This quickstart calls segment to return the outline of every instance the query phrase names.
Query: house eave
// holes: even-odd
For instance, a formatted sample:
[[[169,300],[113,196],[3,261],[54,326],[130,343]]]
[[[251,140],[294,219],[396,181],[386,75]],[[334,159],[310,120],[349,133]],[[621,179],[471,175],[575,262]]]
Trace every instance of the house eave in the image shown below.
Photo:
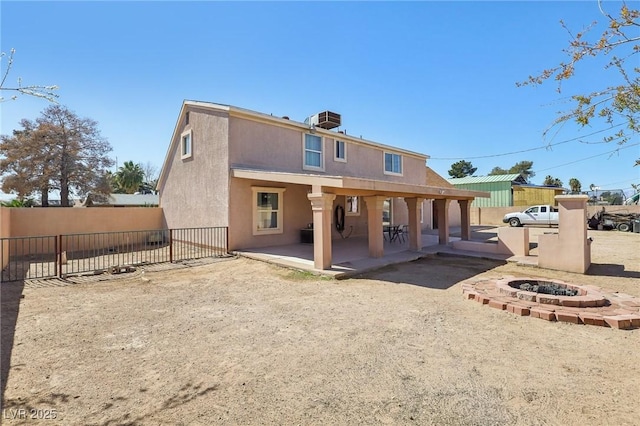
[[[444,199],[471,200],[477,197],[490,197],[488,192],[464,190],[446,187],[436,187],[432,186],[407,184],[380,180],[351,177],[283,172],[253,169],[235,167],[231,169],[231,177],[283,184],[289,184],[306,185],[312,187],[321,187],[323,192],[332,193],[339,195],[370,196],[377,195],[392,197],[412,197],[430,199]]]

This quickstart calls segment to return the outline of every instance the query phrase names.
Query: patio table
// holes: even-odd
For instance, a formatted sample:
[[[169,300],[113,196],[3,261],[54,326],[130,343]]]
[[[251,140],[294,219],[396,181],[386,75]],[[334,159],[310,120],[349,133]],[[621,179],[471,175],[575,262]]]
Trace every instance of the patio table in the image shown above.
[[[389,237],[389,241],[392,242],[397,239],[398,239],[401,226],[402,225],[384,225],[383,228],[383,233],[387,233]]]

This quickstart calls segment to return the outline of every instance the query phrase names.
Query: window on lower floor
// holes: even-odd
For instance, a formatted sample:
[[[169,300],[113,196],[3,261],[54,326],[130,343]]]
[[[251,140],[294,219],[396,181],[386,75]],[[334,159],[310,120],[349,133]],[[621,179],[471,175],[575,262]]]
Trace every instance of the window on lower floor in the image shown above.
[[[360,214],[359,203],[359,197],[357,196],[346,196],[346,203],[345,201],[346,207],[346,214],[349,215],[356,216]]]
[[[253,235],[272,234],[283,233],[283,198],[284,188],[276,188],[252,187],[253,199]]]
[[[393,199],[389,198],[384,201],[383,206],[383,225],[391,225],[392,221],[392,200]]]
[[[384,152],[384,170],[385,174],[391,174],[402,175],[402,158],[399,154]]]

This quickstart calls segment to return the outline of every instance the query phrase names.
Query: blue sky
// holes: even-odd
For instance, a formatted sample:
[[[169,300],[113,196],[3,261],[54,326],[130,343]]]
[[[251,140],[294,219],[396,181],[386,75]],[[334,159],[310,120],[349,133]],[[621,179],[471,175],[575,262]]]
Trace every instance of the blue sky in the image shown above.
[[[614,155],[606,154],[618,146],[600,143],[602,134],[589,135],[606,128],[601,122],[582,129],[570,123],[545,140],[542,134],[562,110],[568,109],[567,96],[602,88],[619,77],[615,71],[603,71],[603,61],[593,60],[578,67],[578,74],[557,93],[554,81],[538,87],[517,88],[515,83],[561,62],[570,37],[558,22],[562,20],[576,33],[593,21],[604,22],[596,1],[534,2],[234,2],[1,2],[1,51],[16,49],[15,63],[5,86],[12,86],[20,76],[24,84],[58,84],[59,102],[82,116],[97,120],[103,136],[107,138],[120,165],[127,160],[161,167],[182,101],[188,99],[228,104],[299,121],[324,109],[339,112],[346,133],[430,155],[427,165],[446,178],[452,162],[465,158],[478,168],[476,175],[486,175],[495,166],[507,168],[522,160],[534,161],[532,183],[540,184],[547,174],[561,179],[567,188],[570,177],[580,179],[584,191],[592,183],[603,189],[631,189],[631,183],[640,183],[640,167],[632,167],[640,152],[638,136]],[[35,119],[48,103],[24,96],[1,104],[1,134],[10,134],[22,118]],[[615,14],[620,3],[605,1],[605,6]],[[592,34],[600,35],[600,25]]]

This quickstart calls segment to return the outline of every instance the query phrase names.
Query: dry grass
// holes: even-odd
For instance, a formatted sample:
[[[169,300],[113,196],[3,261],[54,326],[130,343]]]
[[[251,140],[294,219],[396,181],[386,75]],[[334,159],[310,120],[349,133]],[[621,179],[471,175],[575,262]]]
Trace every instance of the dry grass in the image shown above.
[[[623,276],[601,275],[580,276],[506,265],[486,260],[435,257],[396,266],[350,280],[335,281],[243,259],[229,260],[197,267],[151,272],[126,280],[81,283],[67,286],[15,289],[3,285],[2,313],[3,373],[9,348],[10,368],[4,392],[4,408],[56,408],[60,424],[80,425],[163,424],[362,424],[487,425],[636,425],[640,414],[637,398],[637,379],[640,375],[640,330],[621,331],[606,328],[547,322],[490,308],[462,299],[460,283],[508,274],[549,277],[611,287],[640,297],[638,251],[619,264],[598,252],[595,260],[607,271],[623,270]],[[614,236],[612,251],[640,242],[639,235]],[[7,424],[29,423],[4,419]]]

